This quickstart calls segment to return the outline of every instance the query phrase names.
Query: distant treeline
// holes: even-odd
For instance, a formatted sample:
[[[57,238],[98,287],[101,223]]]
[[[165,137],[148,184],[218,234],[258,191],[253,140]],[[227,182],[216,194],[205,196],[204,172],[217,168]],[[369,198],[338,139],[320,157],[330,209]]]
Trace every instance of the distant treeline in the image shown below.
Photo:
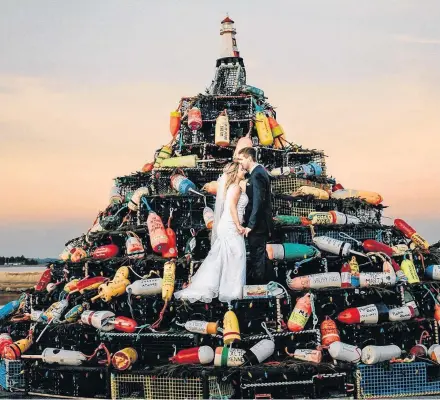
[[[9,257],[0,256],[0,265],[5,265],[6,263],[10,264],[11,263],[22,263],[25,265],[38,265],[39,261],[35,259],[31,259],[27,258],[22,255],[23,256]]]

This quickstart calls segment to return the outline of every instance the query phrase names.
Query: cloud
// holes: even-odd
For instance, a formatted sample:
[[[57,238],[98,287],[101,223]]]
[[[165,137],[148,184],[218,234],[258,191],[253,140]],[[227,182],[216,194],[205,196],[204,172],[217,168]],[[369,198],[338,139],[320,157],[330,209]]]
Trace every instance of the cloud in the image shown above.
[[[393,39],[400,42],[406,43],[421,44],[425,44],[440,45],[440,39],[423,38],[410,35],[392,35]]]

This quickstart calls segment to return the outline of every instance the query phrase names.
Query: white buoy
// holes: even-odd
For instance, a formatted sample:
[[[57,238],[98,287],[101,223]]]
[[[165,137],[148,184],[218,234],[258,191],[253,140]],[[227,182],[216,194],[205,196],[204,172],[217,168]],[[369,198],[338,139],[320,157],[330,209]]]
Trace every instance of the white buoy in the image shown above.
[[[398,346],[394,345],[380,346],[370,345],[365,347],[362,351],[362,356],[361,356],[363,364],[375,364],[379,362],[388,361],[394,358],[399,358],[401,355],[401,350]]]
[[[340,240],[325,236],[321,236],[315,237],[313,239],[314,244],[321,250],[333,254],[338,255],[342,257],[347,256],[350,252],[351,248],[351,244]]]
[[[108,311],[95,311],[87,310],[81,314],[81,322],[85,324],[90,325],[102,331],[106,332],[110,331],[114,329],[114,325],[111,323],[106,323],[108,319],[112,319],[116,315],[112,312]]]
[[[328,349],[329,353],[333,359],[341,361],[351,362],[352,363],[356,363],[360,361],[361,356],[362,352],[361,349],[355,346],[341,342],[334,342],[330,344]]]
[[[271,340],[267,339],[263,339],[257,343],[250,349],[246,353],[245,357],[249,363],[253,365],[261,363],[272,355],[275,349],[275,343]]]
[[[131,284],[126,287],[126,292],[132,295],[139,296],[146,296],[158,294],[162,294],[162,278],[155,278],[151,279],[143,279],[137,280]]]

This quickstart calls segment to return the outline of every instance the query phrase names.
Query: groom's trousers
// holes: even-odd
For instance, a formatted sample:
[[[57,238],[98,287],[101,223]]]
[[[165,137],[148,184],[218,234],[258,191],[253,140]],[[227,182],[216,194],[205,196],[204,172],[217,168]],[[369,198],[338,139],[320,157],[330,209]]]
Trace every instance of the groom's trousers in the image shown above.
[[[266,257],[266,245],[268,238],[267,232],[253,232],[251,231],[248,236],[248,241],[250,256],[250,264],[247,268],[247,284],[264,284],[273,278],[272,277],[268,270],[267,266]]]

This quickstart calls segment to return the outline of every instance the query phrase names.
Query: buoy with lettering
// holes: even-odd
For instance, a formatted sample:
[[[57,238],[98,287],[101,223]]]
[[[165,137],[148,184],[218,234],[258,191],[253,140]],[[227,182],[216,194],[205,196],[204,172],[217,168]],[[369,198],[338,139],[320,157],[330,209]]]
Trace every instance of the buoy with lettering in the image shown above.
[[[338,239],[336,239],[326,236],[317,236],[313,238],[313,242],[320,250],[343,257],[349,255],[351,248],[351,244]]]
[[[268,146],[273,144],[274,140],[268,119],[264,113],[258,110],[255,114],[255,128],[256,128],[260,144],[263,146]]]
[[[225,366],[232,367],[236,367],[240,366],[244,364],[245,360],[244,356],[247,350],[223,346],[225,347],[217,347],[215,350],[214,366],[221,367]]]
[[[362,349],[361,358],[363,363],[370,365],[385,361],[388,361],[394,358],[400,358],[402,351],[398,346],[394,345],[381,346],[369,345]]]
[[[311,295],[309,292],[302,297],[298,299],[288,321],[288,329],[293,332],[298,332],[303,330],[307,322],[310,317],[312,312],[311,299],[310,300]]]
[[[297,277],[291,279],[289,275],[290,275],[290,271],[288,271],[287,274],[288,275],[287,282],[289,288],[293,290],[315,289],[319,288],[336,287],[341,287],[341,277],[340,273],[336,272],[330,272],[314,274]]]
[[[159,294],[162,292],[162,278],[154,278],[150,279],[141,279],[136,281],[132,283],[126,287],[126,292],[131,295],[140,296],[147,296]]]
[[[236,314],[230,310],[225,313],[223,321],[223,340],[225,345],[229,345],[235,341],[241,341],[240,330],[238,320]]]
[[[224,147],[230,145],[230,128],[229,121],[226,109],[216,118],[215,133],[215,144]]]
[[[409,239],[422,249],[426,250],[429,248],[429,244],[421,235],[417,233],[415,229],[413,228],[403,220],[401,219],[395,219],[394,222],[394,226],[400,231]]]
[[[285,351],[288,355],[298,360],[316,363],[320,363],[322,360],[322,353],[320,350],[304,349],[296,349],[293,353],[289,353],[286,347]]]
[[[357,324],[361,323],[368,324],[375,324],[379,322],[383,322],[388,320],[388,314],[389,310],[387,306],[383,303],[379,303],[377,304],[372,304],[365,306],[347,309],[341,312],[337,317],[338,321],[347,324]]]
[[[409,284],[418,283],[420,282],[414,263],[410,260],[408,259],[404,259],[406,260],[403,260],[400,267],[403,272],[407,278]]]
[[[138,353],[133,347],[128,347],[123,349],[116,352],[113,356],[111,360],[113,367],[118,370],[122,371],[130,369],[132,366],[136,362],[138,358]]]
[[[202,126],[203,122],[202,121],[202,117],[200,109],[197,107],[193,107],[187,112],[188,118],[188,125],[191,130],[199,130]]]
[[[168,237],[164,226],[162,220],[158,214],[152,210],[152,209],[145,198],[141,198],[147,207],[149,214],[147,220],[147,226],[150,237],[150,243],[153,251],[157,253],[161,253],[168,248]]]
[[[169,359],[170,362],[180,364],[207,364],[211,363],[214,359],[214,351],[211,347],[207,346],[200,346],[181,350],[175,355]]]
[[[168,242],[166,247],[162,252],[162,257],[167,258],[177,258],[178,256],[178,252],[176,243],[177,243],[176,235],[174,231],[171,227],[171,221],[172,217],[173,209],[170,210],[170,215],[168,219],[167,227],[165,231],[168,239]]]
[[[440,280],[440,265],[430,265],[426,267],[425,272],[425,276],[430,279],[435,280]]]
[[[396,321],[404,321],[409,320],[415,316],[415,311],[413,307],[411,306],[404,306],[400,307],[389,309],[389,321],[395,322]]]
[[[175,111],[170,112],[170,132],[173,138],[176,136],[179,131],[181,123],[181,115],[180,111],[177,110]]]
[[[332,223],[338,225],[343,225],[356,224],[354,225],[360,224],[361,220],[357,217],[352,215],[348,215],[341,212],[335,211],[329,211],[329,213],[332,217]]]
[[[81,315],[84,311],[84,307],[82,304],[78,304],[72,308],[65,314],[64,319],[67,322],[71,323],[75,322],[79,319]]]
[[[324,321],[321,324],[320,328],[322,339],[322,345],[324,346],[328,346],[332,343],[334,342],[338,342],[341,340],[340,337],[336,324],[330,317],[326,316]]]
[[[18,300],[14,300],[10,302],[9,302],[1,308],[0,309],[0,321],[7,318],[13,314],[17,311],[20,305],[20,303]]]
[[[349,263],[345,262],[346,263],[343,263],[341,270],[341,287],[345,288],[350,287],[352,286],[351,275],[351,268]]]
[[[348,362],[355,363],[359,362],[361,357],[362,353],[361,349],[356,346],[337,341],[330,344],[328,351],[332,358],[336,360]]]
[[[47,268],[42,274],[38,282],[34,287],[36,291],[41,291],[45,290],[48,285],[51,281],[52,277],[52,272],[50,268]]]
[[[393,273],[375,272],[363,272],[359,274],[359,281],[360,287],[381,286],[394,286],[396,283],[396,276],[393,270]]]
[[[189,332],[201,334],[217,334],[218,324],[217,322],[208,322],[197,320],[190,320],[185,323],[185,329],[189,331]]]

